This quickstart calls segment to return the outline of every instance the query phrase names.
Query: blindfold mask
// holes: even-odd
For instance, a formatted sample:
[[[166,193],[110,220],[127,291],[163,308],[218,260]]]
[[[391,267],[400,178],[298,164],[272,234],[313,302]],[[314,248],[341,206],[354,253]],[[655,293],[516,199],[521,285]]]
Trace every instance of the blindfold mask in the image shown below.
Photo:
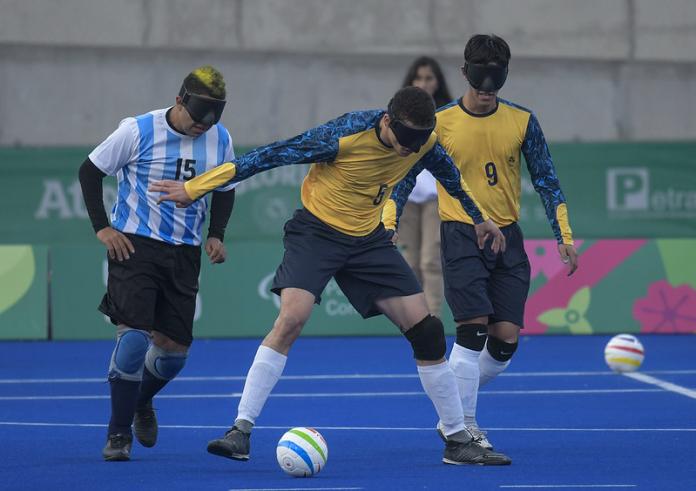
[[[506,80],[508,72],[507,66],[503,66],[488,64],[479,64],[465,63],[462,71],[467,78],[470,84],[474,89],[489,92],[494,92],[502,88]]]
[[[391,102],[388,111],[390,119],[389,127],[393,132],[397,140],[400,145],[407,148],[415,153],[417,153],[420,149],[428,140],[435,127],[421,129],[417,129],[406,126],[404,123],[396,119],[391,110]]]
[[[191,117],[196,123],[211,126],[219,122],[226,103],[227,101],[195,94],[190,94],[183,85],[179,95],[182,99],[182,104],[186,109]]]

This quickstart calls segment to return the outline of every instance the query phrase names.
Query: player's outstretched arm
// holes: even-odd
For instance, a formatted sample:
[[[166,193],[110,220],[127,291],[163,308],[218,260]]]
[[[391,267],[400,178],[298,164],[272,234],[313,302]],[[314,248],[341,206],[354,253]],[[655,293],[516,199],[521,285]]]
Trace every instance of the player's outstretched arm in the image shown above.
[[[177,207],[186,207],[202,196],[213,190],[225,185],[234,178],[236,171],[235,163],[225,163],[214,168],[188,181],[168,180],[155,181],[149,185],[148,191],[152,192],[161,193],[158,199],[158,204],[167,201],[175,202]]]
[[[207,193],[230,182],[240,182],[254,175],[280,166],[334,161],[338,152],[340,136],[350,129],[355,118],[349,113],[322,125],[311,129],[291,139],[276,142],[251,150],[233,162],[220,165],[184,183],[176,181],[156,181],[150,186],[149,191],[163,193],[157,201],[175,201],[178,207],[187,206]]]
[[[535,115],[531,113],[529,119],[526,134],[522,146],[522,152],[525,158],[533,185],[540,197],[553,232],[559,244],[559,253],[563,262],[569,264],[569,275],[573,274],[578,267],[577,252],[574,246],[572,232],[569,223],[566,200],[561,188],[543,132]]]

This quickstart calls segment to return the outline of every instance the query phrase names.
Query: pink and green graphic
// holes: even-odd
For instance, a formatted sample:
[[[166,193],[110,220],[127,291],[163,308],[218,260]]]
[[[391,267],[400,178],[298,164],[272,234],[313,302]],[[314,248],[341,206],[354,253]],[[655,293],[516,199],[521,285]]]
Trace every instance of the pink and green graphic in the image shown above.
[[[578,270],[572,277],[567,277],[567,268],[559,259],[555,241],[536,240],[526,241],[532,274],[532,290],[526,307],[525,334],[581,334],[629,332],[696,333],[696,262],[690,260],[690,253],[696,250],[696,240],[689,239],[677,240],[616,240],[577,241],[580,257]]]

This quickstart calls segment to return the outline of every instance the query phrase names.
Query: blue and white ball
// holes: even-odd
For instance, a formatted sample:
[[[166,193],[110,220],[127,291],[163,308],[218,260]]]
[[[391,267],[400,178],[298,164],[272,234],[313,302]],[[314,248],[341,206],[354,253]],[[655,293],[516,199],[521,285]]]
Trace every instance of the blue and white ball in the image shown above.
[[[613,337],[607,344],[604,350],[605,360],[608,366],[615,372],[632,372],[638,370],[644,359],[644,349],[642,344],[635,336],[628,334],[620,334]]]
[[[313,428],[301,427],[295,427],[286,432],[279,441],[277,447],[277,461],[284,472],[293,476],[300,477],[309,477],[320,472],[326,464],[328,456],[328,450],[326,442],[320,433]]]

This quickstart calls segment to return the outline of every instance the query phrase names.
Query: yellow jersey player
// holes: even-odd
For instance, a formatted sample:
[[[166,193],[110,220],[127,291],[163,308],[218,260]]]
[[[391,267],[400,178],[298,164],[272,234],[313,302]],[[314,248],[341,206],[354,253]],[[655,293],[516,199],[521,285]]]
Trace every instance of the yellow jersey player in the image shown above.
[[[476,421],[477,390],[506,369],[518,345],[519,332],[523,325],[524,308],[530,284],[530,268],[518,222],[520,215],[520,154],[524,155],[535,190],[539,193],[558,244],[561,259],[570,265],[569,275],[577,269],[577,254],[574,246],[564,197],[539,123],[533,112],[496,96],[507,77],[510,51],[506,41],[494,35],[475,35],[467,42],[462,72],[469,84],[464,96],[438,110],[436,132],[440,142],[454,161],[479,202],[506,236],[507,250],[500,254],[477,249],[471,218],[461,211],[461,207],[438,186],[439,209],[441,218],[442,256],[445,297],[457,324],[456,341],[450,356],[450,364],[457,377],[467,426],[484,447],[493,448]],[[393,192],[394,209],[398,215],[415,181],[416,168]],[[394,217],[387,216],[384,223],[394,223]]]
[[[203,174],[187,182],[164,181],[151,186],[151,190],[165,193],[160,199],[187,205],[224,183],[241,181],[257,173],[282,165],[313,163],[303,183],[301,194],[303,207],[286,223],[284,239],[285,254],[273,280],[272,291],[281,297],[280,311],[273,327],[260,346],[247,376],[234,425],[223,437],[210,442],[207,449],[210,453],[237,460],[248,460],[251,429],[284,368],[288,353],[329,280],[333,277],[357,311],[365,318],[383,314],[399,327],[412,346],[420,379],[440,418],[447,438],[443,461],[452,464],[504,465],[511,463],[507,456],[483,449],[466,429],[454,374],[445,359],[446,349],[443,325],[439,319],[429,314],[422,290],[415,276],[391,240],[391,235],[381,223],[381,213],[393,188],[417,164],[428,169],[455,198],[472,222],[481,248],[489,234],[494,236],[492,249],[497,251],[504,246],[502,234],[483,214],[464,188],[460,173],[433,133],[435,122],[435,106],[431,96],[418,87],[408,87],[397,92],[386,110],[361,111],[349,113],[289,140],[275,143],[256,149],[215,171]]]

